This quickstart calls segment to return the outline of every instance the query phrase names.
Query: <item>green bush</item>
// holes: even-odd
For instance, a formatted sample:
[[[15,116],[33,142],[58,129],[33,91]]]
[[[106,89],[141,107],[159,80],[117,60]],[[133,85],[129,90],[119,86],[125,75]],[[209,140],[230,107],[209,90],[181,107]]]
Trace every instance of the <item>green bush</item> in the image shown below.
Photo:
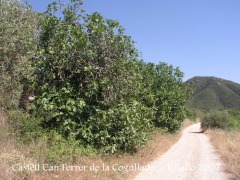
[[[108,153],[113,153],[117,151],[129,152],[133,152],[137,150],[137,148],[143,146],[149,138],[152,131],[153,125],[151,120],[153,116],[153,111],[149,108],[147,108],[143,105],[137,102],[133,102],[128,104],[120,104],[115,107],[111,108],[107,110],[96,109],[96,112],[79,132],[82,140],[83,138],[87,143],[102,149]]]
[[[240,110],[234,109],[230,109],[229,111],[228,109],[229,116],[229,120],[228,127],[231,129],[240,129]]]
[[[2,132],[14,134],[17,138],[19,143],[27,144],[31,148],[29,148],[32,154],[31,155],[37,159],[39,163],[60,163],[65,161],[73,162],[81,155],[87,155],[96,154],[96,150],[89,146],[83,146],[83,143],[81,141],[77,140],[72,136],[64,137],[55,130],[45,129],[42,126],[42,122],[40,118],[35,118],[34,116],[30,116],[28,113],[18,110],[11,110],[7,111],[8,121],[8,129],[2,129],[5,131],[1,131],[0,136],[0,141],[3,136],[1,134]],[[0,129],[5,128],[0,125]]]
[[[52,130],[40,138],[38,140],[38,144],[34,146],[30,144],[31,146],[31,152],[36,156],[38,156],[39,160],[39,162],[46,163],[54,163],[71,162],[75,162],[80,156],[87,155],[92,155],[96,154],[96,149],[93,148],[89,146],[84,147],[81,141],[75,139],[75,137],[70,136],[67,138],[63,137],[62,135],[57,132],[53,130]]]
[[[203,118],[201,120],[201,127],[204,129],[213,128],[217,128],[226,129],[228,127],[229,119],[229,115],[227,111],[221,111],[213,110],[215,111],[211,111],[205,114]]]
[[[201,125],[203,129],[212,128],[218,128],[231,130],[240,128],[240,111],[235,109],[230,109],[222,111],[216,110],[208,112],[201,118]]]
[[[6,111],[8,119],[9,129],[9,130],[17,136],[21,142],[25,143],[29,143],[33,141],[37,141],[38,138],[44,136],[42,135],[46,132],[45,131],[41,125],[42,124],[41,119],[31,115],[21,110],[9,110],[7,111]]]

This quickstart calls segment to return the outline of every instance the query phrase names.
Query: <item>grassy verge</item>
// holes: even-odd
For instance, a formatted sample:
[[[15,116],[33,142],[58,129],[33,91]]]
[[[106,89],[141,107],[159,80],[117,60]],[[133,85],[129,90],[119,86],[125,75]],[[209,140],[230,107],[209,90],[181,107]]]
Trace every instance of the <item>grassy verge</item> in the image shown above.
[[[240,150],[240,146],[239,142],[240,138],[240,131],[227,131],[216,129],[215,130],[211,129],[212,130],[208,130],[207,133],[210,137],[213,144],[217,150],[220,155],[226,166],[225,168],[227,171],[229,173],[233,175],[235,180],[239,180],[240,178]]]
[[[26,157],[29,152],[29,148],[25,148],[18,143],[17,144],[16,138],[12,137],[11,133],[9,133],[9,127],[7,124],[6,116],[1,113],[0,116],[0,166],[0,175],[1,179],[5,180],[10,179],[17,179],[21,178],[26,177],[28,176],[28,172],[24,171],[20,172],[16,172],[12,171],[11,166],[12,164],[19,163],[23,164],[27,164],[32,161],[31,160],[31,159]]]
[[[78,144],[71,143],[71,141],[64,141],[56,135],[52,135],[53,140],[49,141],[49,137],[42,138],[37,141],[28,143],[28,145],[19,143],[17,138],[11,133],[9,133],[9,128],[6,122],[5,116],[1,114],[0,125],[0,159],[1,163],[0,168],[0,176],[3,179],[48,179],[111,179],[131,179],[138,173],[138,169],[132,169],[132,167],[138,166],[143,167],[145,166],[158,156],[165,152],[179,139],[181,132],[174,134],[165,133],[162,131],[156,131],[153,137],[145,147],[141,149],[136,153],[132,154],[125,154],[108,156],[100,154],[98,154],[91,149],[82,149],[77,148]],[[192,123],[190,121],[186,121],[183,128]],[[19,170],[15,171],[13,169],[14,167]],[[38,164],[40,169],[38,172]],[[55,143],[53,144],[49,145],[49,143]],[[20,166],[23,170],[19,169]]]

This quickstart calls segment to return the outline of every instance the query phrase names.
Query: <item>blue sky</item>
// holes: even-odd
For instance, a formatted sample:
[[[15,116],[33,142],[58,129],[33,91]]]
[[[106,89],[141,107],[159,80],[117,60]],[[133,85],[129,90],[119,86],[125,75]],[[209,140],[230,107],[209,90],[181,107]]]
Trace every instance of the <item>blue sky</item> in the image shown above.
[[[104,17],[111,19],[117,19],[123,26],[126,30],[126,34],[132,37],[136,44],[136,48],[142,52],[142,59],[147,62],[152,62],[156,63],[163,61],[181,69],[185,74],[184,81],[194,76],[214,76],[234,81],[240,83],[240,0],[147,0],[85,0],[83,7],[87,13],[91,13],[97,11],[101,13]],[[53,2],[50,0],[27,0],[32,5],[34,10],[39,11],[44,11],[48,3]],[[67,2],[67,0],[61,0],[62,3]]]

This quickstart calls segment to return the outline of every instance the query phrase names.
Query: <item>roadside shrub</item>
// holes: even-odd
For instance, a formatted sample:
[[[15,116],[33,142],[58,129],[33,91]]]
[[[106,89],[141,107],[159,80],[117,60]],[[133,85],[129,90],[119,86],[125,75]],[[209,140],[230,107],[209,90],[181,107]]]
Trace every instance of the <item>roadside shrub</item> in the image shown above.
[[[240,129],[240,110],[235,109],[231,109],[229,110],[228,111],[229,115],[229,119],[228,126],[230,129]]]
[[[75,137],[71,136],[65,137],[57,131],[53,129],[43,128],[41,118],[37,118],[33,116],[31,116],[27,113],[19,110],[8,110],[7,113],[8,125],[8,129],[3,129],[5,133],[7,132],[15,135],[19,144],[27,144],[31,152],[31,156],[37,159],[39,163],[60,163],[65,161],[74,162],[77,157],[81,155],[86,155],[95,154],[96,150],[89,146],[85,146],[80,140],[76,140]],[[0,139],[2,138],[1,131],[0,135]],[[0,131],[2,127],[0,124]]]
[[[215,111],[211,111],[205,114],[203,118],[201,120],[201,125],[202,129],[214,128],[218,128],[225,129],[228,127],[229,119],[229,115],[227,111],[221,111],[213,110]]]
[[[42,127],[41,124],[42,123],[40,118],[38,118],[20,110],[8,110],[7,113],[9,128],[10,131],[18,137],[20,142],[27,143],[29,143],[33,141],[37,141],[37,139],[43,135],[45,131]]]
[[[30,144],[30,147],[31,151],[35,157],[37,157],[39,163],[53,163],[55,164],[65,162],[69,162],[74,163],[80,156],[87,155],[92,155],[96,154],[97,150],[89,146],[83,146],[83,143],[80,141],[75,139],[75,137],[70,136],[66,138],[64,137],[56,131],[52,130],[40,138],[38,139],[37,143],[34,143]]]
[[[145,145],[152,131],[153,125],[151,121],[153,114],[152,110],[137,102],[133,102],[128,104],[120,104],[115,107],[111,108],[107,110],[96,109],[96,112],[83,127],[79,132],[82,140],[83,138],[87,143],[102,149],[108,153],[113,153],[117,151],[128,152],[132,152],[136,151],[138,147]]]

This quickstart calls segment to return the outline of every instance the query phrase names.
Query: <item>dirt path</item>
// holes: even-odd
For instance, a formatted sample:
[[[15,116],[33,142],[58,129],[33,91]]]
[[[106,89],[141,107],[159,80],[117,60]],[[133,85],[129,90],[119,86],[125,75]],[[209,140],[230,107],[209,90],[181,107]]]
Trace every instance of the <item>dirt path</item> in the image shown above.
[[[182,136],[178,142],[167,152],[149,164],[148,169],[144,172],[139,173],[135,178],[137,180],[185,180],[224,180],[229,179],[229,176],[223,172],[222,162],[220,160],[218,156],[217,156],[213,147],[210,143],[209,138],[204,134],[200,133],[200,123],[189,126],[189,127],[184,130]]]

